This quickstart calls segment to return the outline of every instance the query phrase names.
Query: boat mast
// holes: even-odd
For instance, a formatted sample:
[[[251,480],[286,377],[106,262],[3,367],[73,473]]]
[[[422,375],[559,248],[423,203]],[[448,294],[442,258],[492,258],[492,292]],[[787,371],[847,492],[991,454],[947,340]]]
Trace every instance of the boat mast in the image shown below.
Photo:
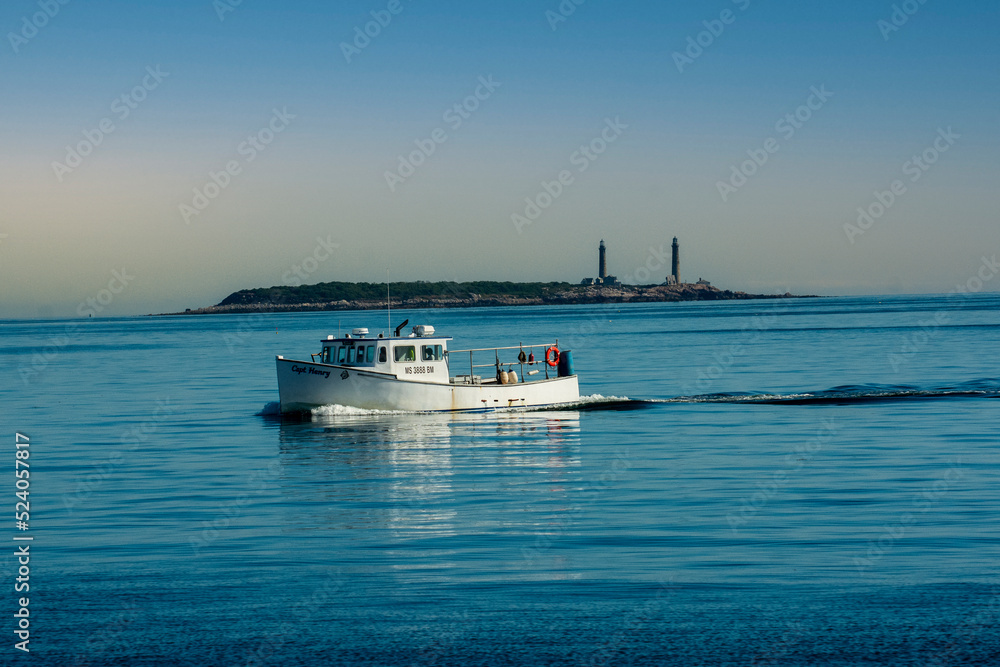
[[[386,271],[387,279],[386,278],[387,292],[387,308],[388,330],[390,332],[392,331],[391,322],[391,308],[389,278],[389,270],[387,267]]]

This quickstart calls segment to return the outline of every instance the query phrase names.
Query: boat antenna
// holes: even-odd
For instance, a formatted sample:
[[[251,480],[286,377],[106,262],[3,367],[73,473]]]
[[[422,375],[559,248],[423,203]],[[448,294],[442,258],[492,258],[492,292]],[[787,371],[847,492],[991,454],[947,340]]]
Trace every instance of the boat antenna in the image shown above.
[[[392,331],[391,322],[391,309],[389,276],[389,270],[387,267],[386,271],[387,301],[387,307],[388,331]]]

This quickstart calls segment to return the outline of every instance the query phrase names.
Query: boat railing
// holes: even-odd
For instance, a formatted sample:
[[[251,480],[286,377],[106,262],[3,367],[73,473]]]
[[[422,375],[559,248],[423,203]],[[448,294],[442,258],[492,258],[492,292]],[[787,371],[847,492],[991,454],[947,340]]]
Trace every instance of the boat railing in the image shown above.
[[[558,347],[558,338],[555,342],[542,344],[531,344],[527,345],[521,344],[514,346],[505,346],[459,350],[448,350],[449,359],[452,355],[468,353],[470,366],[469,379],[475,378],[475,368],[492,368],[497,366],[499,358],[499,352],[509,350],[522,350],[526,347],[531,348],[541,348],[546,351],[549,347]],[[474,364],[474,352],[489,352],[494,352],[494,361],[484,364]],[[520,381],[524,382],[524,362],[517,359],[511,361],[499,361],[500,366],[520,365],[521,369]],[[534,363],[543,365],[548,379],[548,367],[544,356],[539,359]]]

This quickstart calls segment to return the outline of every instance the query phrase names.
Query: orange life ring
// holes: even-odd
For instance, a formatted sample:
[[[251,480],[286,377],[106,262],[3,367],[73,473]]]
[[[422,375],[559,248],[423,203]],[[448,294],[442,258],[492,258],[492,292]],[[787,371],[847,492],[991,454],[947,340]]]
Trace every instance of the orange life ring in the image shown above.
[[[555,346],[550,346],[546,351],[545,356],[545,360],[547,364],[551,367],[556,367],[559,361],[560,355],[558,348]]]

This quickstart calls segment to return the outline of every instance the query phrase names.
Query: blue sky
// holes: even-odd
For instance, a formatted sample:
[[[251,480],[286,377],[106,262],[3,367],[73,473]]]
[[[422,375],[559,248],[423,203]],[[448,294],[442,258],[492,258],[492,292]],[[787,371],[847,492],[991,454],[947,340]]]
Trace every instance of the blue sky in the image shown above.
[[[726,289],[829,294],[947,292],[968,281],[999,250],[998,7],[985,1],[803,3],[753,0],[671,3],[601,1],[560,2],[294,2],[241,1],[106,2],[13,0],[0,7],[0,110],[0,317],[69,316],[100,296],[100,316],[162,312],[213,304],[239,288],[332,280],[382,281],[388,266],[394,280],[569,280],[595,275],[597,243],[606,240],[611,272],[636,281],[660,282],[669,270],[657,257],[676,235],[682,244],[682,279],[705,278]],[[367,27],[374,36],[346,58],[342,47]],[[71,168],[67,147],[87,151],[92,139],[100,141]],[[858,209],[879,213],[866,227],[858,227]],[[925,153],[935,161],[914,170],[911,158]],[[799,112],[793,134],[778,122]]]

